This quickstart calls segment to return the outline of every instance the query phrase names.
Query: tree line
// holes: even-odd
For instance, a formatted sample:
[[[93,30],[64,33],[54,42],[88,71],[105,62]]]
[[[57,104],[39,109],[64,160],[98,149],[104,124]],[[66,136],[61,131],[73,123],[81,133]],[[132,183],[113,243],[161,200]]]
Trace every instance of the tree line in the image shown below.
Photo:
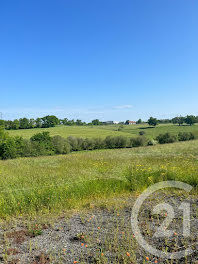
[[[198,123],[198,116],[190,115],[185,116],[187,117],[178,116],[180,117],[175,117],[171,119],[163,119],[159,120],[156,118],[150,117],[148,121],[148,124],[151,126],[155,126],[159,124],[165,124],[169,123],[178,124],[180,126],[184,124],[191,125],[195,125],[193,124]]]
[[[54,115],[48,115],[41,118],[35,118],[37,119],[30,118],[30,119],[23,117],[25,118],[16,119],[12,121],[13,120],[0,120],[0,126],[5,128],[7,130],[29,129],[36,128],[45,128],[54,127],[58,125],[75,126],[87,126],[91,125],[92,126],[106,125],[109,123],[107,122],[103,122],[98,119],[94,119],[89,123],[83,122],[83,121],[79,119],[75,120],[74,119],[70,120],[66,118],[62,119],[60,119]],[[148,121],[145,122],[140,119],[136,120],[136,124],[148,123],[151,126],[155,126],[159,124],[163,124],[170,123],[177,124],[180,126],[184,124],[192,125],[196,123],[198,123],[198,116],[188,115],[185,117],[181,117],[183,116],[172,118],[174,119],[159,119],[152,117],[150,117]],[[126,122],[121,122],[118,124],[124,125],[128,125],[129,124],[129,120],[124,121]]]
[[[171,143],[177,141],[181,141],[192,140],[196,138],[195,134],[186,132],[184,133],[179,133],[177,136],[167,133],[159,135],[155,140],[150,140],[145,137],[141,134],[137,137],[130,138],[123,136],[108,136],[104,139],[100,138],[78,138],[71,136],[66,139],[60,136],[55,136],[51,137],[49,132],[44,132],[38,133],[33,136],[29,139],[24,139],[21,137],[12,137],[2,128],[0,128],[0,159],[6,160],[7,159],[11,159],[19,157],[31,157],[47,155],[63,154],[67,154],[73,151],[91,150],[102,149],[110,149],[129,148],[154,145],[157,143],[163,144],[166,143]]]
[[[93,120],[89,123],[83,122],[83,121],[79,119],[75,120],[74,119],[70,120],[66,118],[62,119],[60,119],[54,115],[48,115],[41,118],[37,118],[35,119],[31,118],[29,119],[25,117],[23,118],[13,120],[0,120],[0,126],[3,127],[7,130],[29,129],[36,128],[45,128],[54,127],[58,125],[76,126],[95,125],[102,125],[105,123],[103,122],[102,122],[97,119]]]

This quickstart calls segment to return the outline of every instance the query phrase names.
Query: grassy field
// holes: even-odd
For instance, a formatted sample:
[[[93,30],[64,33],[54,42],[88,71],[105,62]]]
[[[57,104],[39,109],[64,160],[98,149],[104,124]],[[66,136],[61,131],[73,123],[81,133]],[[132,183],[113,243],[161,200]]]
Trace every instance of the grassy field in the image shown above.
[[[61,264],[66,263],[96,263],[100,264],[163,263],[169,264],[178,263],[196,263],[197,258],[196,254],[178,262],[170,260],[163,261],[141,249],[131,229],[131,207],[139,194],[147,187],[157,182],[165,180],[178,180],[191,184],[194,188],[193,194],[197,194],[198,176],[198,140],[127,149],[101,150],[75,152],[65,155],[48,156],[0,161],[0,249],[0,260],[4,263],[38,264],[43,263]],[[181,204],[181,200],[186,198],[180,193],[172,191],[164,196],[163,192],[158,195],[154,194],[145,204],[141,211],[140,224],[149,241],[153,234],[152,228],[154,221],[157,227],[161,220],[157,218],[148,218],[148,211],[151,212],[154,204],[158,204],[164,201],[174,201],[177,205]],[[191,221],[191,236],[188,240],[184,240],[182,230],[178,230],[172,240],[154,240],[154,245],[161,247],[163,251],[170,249],[174,252],[184,246],[191,245],[192,241],[197,241],[197,221],[194,225]],[[155,137],[159,131],[163,133],[169,128],[175,133],[192,129],[196,130],[197,126],[191,127],[160,126],[155,129],[146,129],[148,137]],[[136,135],[142,128],[134,127],[125,127],[121,133],[129,135]],[[196,220],[197,214],[197,198],[191,195],[193,214],[192,218]],[[95,133],[103,130],[109,133],[117,133],[110,127],[95,129]],[[178,219],[174,219],[170,228],[174,230],[178,227]],[[81,128],[91,131],[92,128]],[[59,127],[53,129],[58,132]]]
[[[80,152],[61,156],[30,158],[24,158],[4,161],[0,161],[0,217],[25,214],[30,214],[57,211],[64,209],[79,208],[91,203],[100,198],[109,197],[114,194],[129,193],[132,191],[141,191],[149,185],[162,180],[171,179],[181,180],[189,183],[196,187],[198,182],[198,141],[180,142],[171,144],[129,149],[107,150]]]
[[[145,136],[150,139],[154,139],[158,134],[163,133],[169,132],[172,134],[177,134],[180,132],[194,132],[198,137],[198,124],[191,126],[183,125],[185,126],[181,126],[170,124],[165,125],[158,125],[156,128],[150,127],[147,125],[134,125],[126,126],[128,125],[123,126],[120,131],[118,131],[119,127],[118,125],[100,126],[85,126],[81,127],[71,126],[58,126],[53,128],[39,129],[12,130],[8,133],[13,136],[21,136],[25,138],[29,138],[35,134],[44,131],[49,131],[51,136],[58,135],[65,137],[71,136],[87,138],[101,137],[103,138],[107,136],[115,136],[124,135],[128,137],[138,136],[140,131],[145,131]]]

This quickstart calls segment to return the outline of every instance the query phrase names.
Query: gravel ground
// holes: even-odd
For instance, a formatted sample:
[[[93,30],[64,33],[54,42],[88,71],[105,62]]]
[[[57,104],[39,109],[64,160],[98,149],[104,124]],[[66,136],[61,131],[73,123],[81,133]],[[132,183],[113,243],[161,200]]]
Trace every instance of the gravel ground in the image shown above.
[[[141,209],[139,216],[139,224],[141,232],[144,236],[146,241],[155,248],[169,252],[174,252],[192,246],[193,252],[190,256],[177,260],[164,260],[150,254],[140,247],[136,240],[136,235],[132,233],[131,222],[131,212],[135,199],[134,195],[127,199],[119,198],[119,207],[107,207],[97,208],[72,214],[69,218],[67,214],[57,217],[51,221],[26,221],[18,219],[8,223],[2,223],[0,235],[0,263],[40,264],[53,263],[147,263],[198,263],[197,245],[198,235],[197,209],[198,199],[192,196],[187,197],[181,193],[161,193],[152,196],[144,204]],[[159,202],[168,203],[173,206],[175,213],[175,217],[168,229],[174,229],[174,235],[169,238],[153,238],[153,236],[159,226],[167,217],[166,212],[161,212],[160,216],[152,213],[153,209]],[[190,220],[191,228],[191,235],[187,238],[183,236],[183,211],[177,208],[183,201],[191,203],[191,216]]]

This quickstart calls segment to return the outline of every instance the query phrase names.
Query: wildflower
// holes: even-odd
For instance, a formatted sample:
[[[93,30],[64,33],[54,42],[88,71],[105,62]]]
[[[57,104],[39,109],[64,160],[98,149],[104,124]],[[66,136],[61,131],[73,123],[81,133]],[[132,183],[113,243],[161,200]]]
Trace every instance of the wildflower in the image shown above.
[[[177,233],[175,231],[174,235],[177,236]]]
[[[104,256],[104,253],[101,253],[101,256]]]
[[[81,246],[84,246],[84,243],[81,243]]]
[[[75,264],[79,262],[75,261],[73,263]]]
[[[100,230],[100,227],[98,227],[98,230]]]
[[[146,257],[146,260],[149,261],[149,257]]]
[[[156,259],[154,263],[157,264],[158,262]]]
[[[125,254],[129,257],[130,257],[130,253],[128,252]]]
[[[88,246],[89,245],[85,245],[86,249]]]

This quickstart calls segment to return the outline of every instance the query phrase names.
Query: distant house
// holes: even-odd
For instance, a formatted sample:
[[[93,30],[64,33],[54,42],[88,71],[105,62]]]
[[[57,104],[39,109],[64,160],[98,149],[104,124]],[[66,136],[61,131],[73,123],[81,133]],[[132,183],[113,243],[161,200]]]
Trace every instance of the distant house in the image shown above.
[[[119,124],[119,122],[117,121],[113,121],[114,124]]]
[[[128,121],[128,125],[135,125],[136,123],[136,121]]]

